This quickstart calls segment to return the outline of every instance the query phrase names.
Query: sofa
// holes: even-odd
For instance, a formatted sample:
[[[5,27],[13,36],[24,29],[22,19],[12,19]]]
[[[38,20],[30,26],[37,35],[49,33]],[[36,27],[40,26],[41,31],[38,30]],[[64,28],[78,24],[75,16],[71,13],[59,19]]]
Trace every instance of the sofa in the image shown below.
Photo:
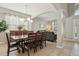
[[[56,34],[53,32],[47,32],[47,41],[56,42],[57,38],[57,34]],[[45,30],[38,30],[40,31],[36,31],[39,32],[45,32]]]
[[[57,38],[57,35],[53,32],[47,32],[47,41],[56,42]]]

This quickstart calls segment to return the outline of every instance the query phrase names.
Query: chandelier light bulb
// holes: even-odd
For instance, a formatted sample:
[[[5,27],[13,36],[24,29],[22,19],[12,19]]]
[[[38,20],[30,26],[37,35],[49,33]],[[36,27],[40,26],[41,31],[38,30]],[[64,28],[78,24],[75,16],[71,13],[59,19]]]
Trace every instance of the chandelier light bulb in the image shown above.
[[[30,17],[28,17],[27,20],[30,21]]]

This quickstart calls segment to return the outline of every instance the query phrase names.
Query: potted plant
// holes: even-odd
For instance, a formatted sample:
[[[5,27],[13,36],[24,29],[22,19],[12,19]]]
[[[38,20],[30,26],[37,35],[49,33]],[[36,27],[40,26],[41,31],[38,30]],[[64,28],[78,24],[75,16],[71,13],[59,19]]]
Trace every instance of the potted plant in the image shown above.
[[[3,31],[7,30],[8,27],[5,20],[0,20],[0,44],[2,44],[5,40],[4,41],[5,36],[5,32]]]
[[[3,21],[0,21],[0,33],[5,31],[8,27],[5,20],[1,20]]]

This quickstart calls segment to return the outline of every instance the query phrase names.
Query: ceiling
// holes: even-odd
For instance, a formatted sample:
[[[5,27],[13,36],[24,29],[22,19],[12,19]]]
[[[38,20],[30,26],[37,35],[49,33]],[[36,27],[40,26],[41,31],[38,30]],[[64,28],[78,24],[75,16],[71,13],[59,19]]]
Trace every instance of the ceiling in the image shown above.
[[[0,6],[3,7],[13,10],[18,11],[23,13],[27,13],[25,11],[25,5],[27,4],[23,3],[0,3]]]
[[[51,11],[50,12],[44,13],[36,17],[39,18],[40,16],[40,18],[45,20],[48,21],[54,20],[58,18],[56,18],[56,13]]]
[[[51,11],[55,12],[56,10],[54,6],[52,4],[48,3],[34,3],[30,4],[26,4],[26,9],[28,14],[31,14],[33,18],[41,14],[46,12]]]
[[[30,14],[32,17],[33,18],[38,17],[42,18],[46,20],[51,20],[56,18],[56,13],[55,12],[57,11],[56,7],[58,6],[59,7],[58,3],[55,7],[54,4],[48,3],[0,3],[0,6],[3,7],[17,11],[24,13]]]

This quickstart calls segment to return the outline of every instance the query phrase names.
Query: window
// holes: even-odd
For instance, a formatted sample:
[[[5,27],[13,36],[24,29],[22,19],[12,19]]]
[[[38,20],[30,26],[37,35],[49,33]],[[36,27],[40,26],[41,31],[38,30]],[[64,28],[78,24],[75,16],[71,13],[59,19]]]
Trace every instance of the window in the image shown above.
[[[5,19],[8,25],[8,29],[11,30],[18,30],[18,26],[21,26],[19,25],[23,26],[23,29],[27,29],[28,28],[27,24],[28,26],[28,21],[24,21],[27,19],[17,16],[13,15],[6,14],[8,15],[5,15]]]
[[[79,15],[79,4],[74,4],[74,13],[75,11],[74,15],[77,16]]]
[[[55,19],[53,22],[52,20],[52,30],[56,35],[57,33],[57,23]]]
[[[73,29],[74,39],[79,39],[79,21],[75,21],[77,20],[76,18],[73,22]]]

